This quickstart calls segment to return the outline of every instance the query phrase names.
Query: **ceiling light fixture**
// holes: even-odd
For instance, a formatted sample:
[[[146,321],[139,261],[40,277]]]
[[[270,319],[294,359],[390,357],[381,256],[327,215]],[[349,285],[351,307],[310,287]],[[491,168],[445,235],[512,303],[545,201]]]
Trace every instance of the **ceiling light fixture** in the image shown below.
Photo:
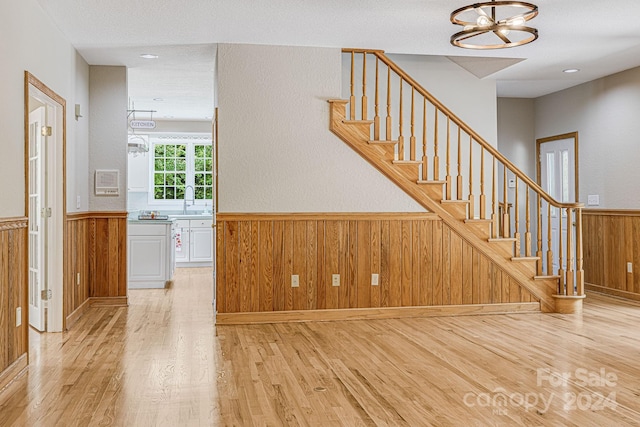
[[[565,73],[576,73],[580,71],[579,69],[575,68],[569,68],[571,69],[566,69],[562,71]]]
[[[139,56],[145,59],[157,59],[158,57],[159,56],[154,54],[150,54],[146,53],[148,54],[142,54]]]
[[[538,30],[524,24],[538,15],[538,7],[530,3],[518,1],[497,1],[493,0],[489,2],[477,3],[457,9],[451,13],[450,19],[453,24],[462,26],[463,30],[452,35],[450,39],[451,44],[458,47],[473,49],[498,49],[519,46],[530,43],[538,38]]]

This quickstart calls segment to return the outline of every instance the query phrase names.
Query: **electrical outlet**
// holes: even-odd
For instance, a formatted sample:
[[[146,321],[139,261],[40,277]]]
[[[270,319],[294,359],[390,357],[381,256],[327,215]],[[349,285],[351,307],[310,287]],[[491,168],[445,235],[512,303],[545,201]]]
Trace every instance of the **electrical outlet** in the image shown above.
[[[371,281],[371,285],[374,286],[378,286],[379,284],[379,274],[372,274]]]
[[[627,273],[632,273],[633,271],[633,263],[631,262],[627,262]]]
[[[78,195],[77,197],[76,204],[76,209],[80,209],[81,207],[81,196]]]
[[[599,195],[588,195],[587,198],[587,205],[590,206],[597,206],[600,204],[599,201]]]
[[[76,279],[77,285],[80,285],[81,281],[81,278],[80,273],[77,273],[77,281]]]
[[[338,274],[333,274],[332,277],[332,286],[336,287],[340,286],[340,275]]]
[[[299,287],[299,275],[292,275],[291,278],[291,287]]]
[[[17,307],[16,310],[16,327],[17,327],[21,326],[22,322],[22,311],[21,307]]]

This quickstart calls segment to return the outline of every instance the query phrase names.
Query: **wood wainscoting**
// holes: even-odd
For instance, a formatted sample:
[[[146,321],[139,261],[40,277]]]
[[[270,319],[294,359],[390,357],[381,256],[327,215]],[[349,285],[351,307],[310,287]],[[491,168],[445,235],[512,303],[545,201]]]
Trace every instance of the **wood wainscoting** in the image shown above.
[[[615,210],[585,209],[583,213],[585,286],[587,290],[609,294],[634,300],[640,301],[640,238],[640,210]],[[628,272],[628,263],[632,263],[632,272]]]
[[[27,295],[28,289],[27,242],[28,236],[27,217],[0,219],[0,390],[22,370],[26,367],[28,344],[28,302]],[[22,313],[20,321],[21,325],[16,327],[17,307],[21,307]]]
[[[217,214],[216,263],[218,323],[233,323],[243,318],[229,314],[265,313],[264,319],[273,319],[272,312],[295,312],[318,310],[317,319],[327,319],[328,310],[342,309],[377,309],[361,313],[363,317],[375,317],[380,308],[462,306],[477,304],[516,304],[503,307],[501,311],[529,310],[538,304],[534,297],[451,229],[435,214],[223,214]],[[291,287],[292,275],[299,275],[299,287]],[[310,319],[309,314],[293,315],[287,319]],[[372,274],[378,274],[378,286],[372,286]],[[334,274],[339,274],[339,286],[333,286]],[[244,317],[247,322],[257,320],[260,316]],[[343,318],[353,318],[356,313],[351,310]]]
[[[64,301],[65,329],[71,327],[90,305],[127,305],[127,212],[84,212],[82,213],[67,214],[65,229],[65,282]]]

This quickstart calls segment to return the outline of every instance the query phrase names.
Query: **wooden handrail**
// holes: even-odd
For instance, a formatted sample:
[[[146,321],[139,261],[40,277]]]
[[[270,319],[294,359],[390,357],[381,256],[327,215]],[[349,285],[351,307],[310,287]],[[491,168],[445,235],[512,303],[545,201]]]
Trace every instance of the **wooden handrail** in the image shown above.
[[[438,100],[385,55],[383,50],[351,49],[342,49],[346,53],[369,53],[374,55],[410,85],[436,107],[436,111],[442,112],[486,150],[503,164],[523,182],[525,183],[536,192],[540,194],[542,198],[552,205],[559,208],[584,208],[584,203],[562,203],[557,201],[542,189],[539,184],[534,181],[525,174],[505,157],[494,147],[485,140],[443,104]]]

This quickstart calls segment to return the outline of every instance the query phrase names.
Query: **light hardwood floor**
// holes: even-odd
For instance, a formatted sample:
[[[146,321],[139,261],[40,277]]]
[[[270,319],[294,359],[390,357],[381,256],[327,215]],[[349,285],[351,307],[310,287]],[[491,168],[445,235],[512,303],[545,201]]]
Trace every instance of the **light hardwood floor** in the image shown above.
[[[299,426],[357,426],[380,425],[405,426],[513,426],[607,426],[640,425],[640,305],[593,295],[587,298],[583,315],[529,314],[235,326],[214,326],[211,304],[210,269],[179,269],[175,283],[167,290],[131,290],[129,308],[93,308],[69,332],[62,334],[31,335],[31,363],[29,371],[0,394],[0,426]]]

